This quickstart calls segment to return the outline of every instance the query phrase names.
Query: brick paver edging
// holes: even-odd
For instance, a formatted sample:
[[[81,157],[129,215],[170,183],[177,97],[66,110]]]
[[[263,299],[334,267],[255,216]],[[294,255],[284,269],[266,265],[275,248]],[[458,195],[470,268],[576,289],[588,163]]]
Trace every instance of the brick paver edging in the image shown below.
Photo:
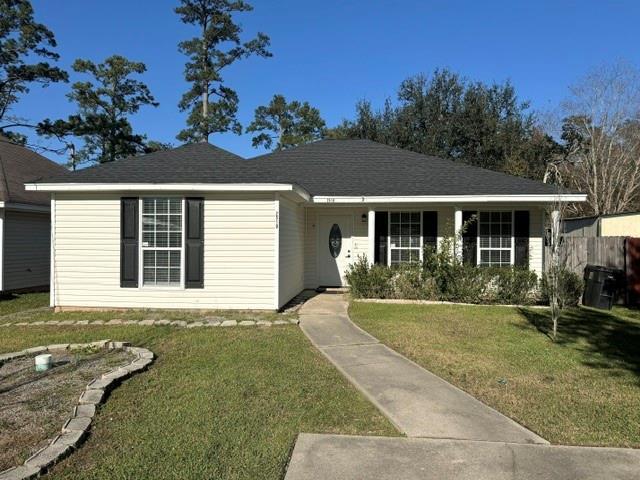
[[[28,322],[4,323],[0,324],[0,328],[12,326],[93,326],[97,325],[102,326],[120,326],[124,325],[147,326],[171,326],[181,328],[212,327],[240,327],[256,326],[269,327],[273,325],[279,325],[300,324],[298,319],[268,321],[269,320],[244,320],[238,321],[221,318],[217,320],[208,320],[189,322],[178,320],[174,321],[166,320],[143,320],[139,321],[133,320],[115,319],[107,321],[97,320],[93,321],[83,320],[42,321]]]
[[[90,382],[80,396],[71,416],[64,424],[60,433],[45,447],[37,452],[28,459],[22,465],[0,472],[0,480],[24,480],[38,477],[50,467],[68,455],[82,443],[87,436],[98,405],[104,402],[106,394],[124,380],[134,374],[144,370],[154,361],[154,354],[148,349],[130,346],[129,342],[118,342],[107,340],[78,344],[58,344],[29,348],[21,351],[4,354],[0,354],[0,364],[18,358],[46,352],[52,350],[68,349],[73,350],[89,347],[97,347],[105,349],[122,349],[134,355],[135,359],[128,364],[113,370]]]

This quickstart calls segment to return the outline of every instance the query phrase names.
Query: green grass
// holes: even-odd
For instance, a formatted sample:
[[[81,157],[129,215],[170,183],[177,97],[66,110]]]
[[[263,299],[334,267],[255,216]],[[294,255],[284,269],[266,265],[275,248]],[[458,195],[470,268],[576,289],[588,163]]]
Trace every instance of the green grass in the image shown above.
[[[25,311],[49,306],[49,292],[44,293],[37,293],[15,294],[0,295],[0,317]],[[0,323],[2,323],[3,319],[0,319]]]
[[[548,311],[543,309],[521,309],[504,307],[425,305],[391,305],[355,302],[350,307],[351,318],[363,328],[391,347],[531,429],[550,441],[559,444],[640,447],[640,317],[631,318],[585,308],[568,310],[560,321],[558,340],[554,343],[548,336]]]
[[[181,329],[166,327],[119,326],[63,327],[22,327],[10,326],[1,330],[0,352],[5,352],[48,343],[92,341],[105,338],[128,340],[151,349],[159,356],[149,370],[133,377],[115,390],[98,413],[87,443],[56,467],[47,478],[66,479],[202,479],[206,478],[245,479],[282,479],[298,432],[325,432],[351,434],[399,435],[389,422],[345,380],[309,343],[296,326],[283,326],[264,328],[211,328]]]

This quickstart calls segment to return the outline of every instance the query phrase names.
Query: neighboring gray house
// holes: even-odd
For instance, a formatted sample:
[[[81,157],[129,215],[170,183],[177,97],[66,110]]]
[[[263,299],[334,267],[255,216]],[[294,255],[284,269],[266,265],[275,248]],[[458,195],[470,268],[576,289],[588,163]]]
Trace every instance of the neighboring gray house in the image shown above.
[[[50,193],[53,225],[51,305],[59,308],[96,307],[277,309],[305,288],[345,285],[345,270],[361,255],[371,263],[392,264],[422,259],[424,245],[438,246],[443,237],[462,230],[464,221],[473,217],[479,220],[464,232],[460,257],[475,265],[525,265],[541,274],[543,267],[543,209],[559,197],[554,186],[408,151],[365,140],[324,140],[247,160],[203,142],[58,175],[26,186],[29,191]],[[584,202],[585,194],[562,193],[563,200]]]
[[[64,174],[67,169],[22,146],[14,144],[5,137],[0,136],[0,292],[45,288],[49,286],[50,278],[50,200],[48,194],[25,190],[24,183],[41,177]]]

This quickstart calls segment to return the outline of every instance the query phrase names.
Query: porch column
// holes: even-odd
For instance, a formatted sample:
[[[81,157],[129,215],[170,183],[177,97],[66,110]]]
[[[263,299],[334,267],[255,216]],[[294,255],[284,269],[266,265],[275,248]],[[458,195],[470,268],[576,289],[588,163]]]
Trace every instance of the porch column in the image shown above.
[[[367,259],[370,266],[374,264],[375,254],[375,210],[370,206],[368,213],[368,242]]]
[[[458,259],[462,262],[462,252],[463,254],[462,245],[462,237],[463,217],[463,213],[461,209],[456,205],[454,215],[454,242],[455,254]]]

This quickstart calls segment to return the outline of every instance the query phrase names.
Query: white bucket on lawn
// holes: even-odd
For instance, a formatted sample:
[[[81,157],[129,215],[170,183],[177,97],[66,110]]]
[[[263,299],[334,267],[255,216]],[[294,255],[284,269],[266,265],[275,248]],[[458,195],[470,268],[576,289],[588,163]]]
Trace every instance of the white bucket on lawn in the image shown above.
[[[35,357],[35,365],[36,371],[40,372],[45,371],[51,368],[52,364],[52,354],[42,354]]]

